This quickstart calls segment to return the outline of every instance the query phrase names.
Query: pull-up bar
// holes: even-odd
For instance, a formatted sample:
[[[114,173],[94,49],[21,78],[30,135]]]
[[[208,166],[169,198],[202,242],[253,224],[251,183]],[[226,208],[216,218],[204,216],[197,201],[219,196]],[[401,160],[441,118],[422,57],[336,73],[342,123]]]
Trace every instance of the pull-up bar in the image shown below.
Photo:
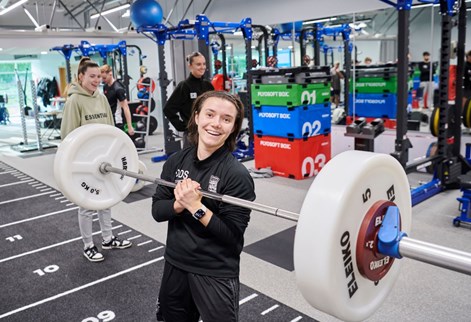
[[[232,34],[238,30],[242,31],[245,39],[252,39],[252,22],[251,18],[243,18],[240,23],[226,22],[211,22],[204,14],[199,14],[193,22],[188,19],[180,21],[176,27],[168,27],[162,24],[151,25],[144,25],[137,28],[138,33],[150,32],[154,34],[155,38],[154,41],[160,45],[164,45],[167,40],[178,39],[193,39],[204,40],[208,46],[209,44],[209,35],[215,33],[228,33]]]

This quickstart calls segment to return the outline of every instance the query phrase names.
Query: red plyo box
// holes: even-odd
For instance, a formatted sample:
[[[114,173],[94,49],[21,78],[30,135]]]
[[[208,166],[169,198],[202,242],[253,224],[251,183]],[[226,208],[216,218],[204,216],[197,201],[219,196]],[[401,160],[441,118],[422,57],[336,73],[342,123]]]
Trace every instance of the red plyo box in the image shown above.
[[[331,158],[331,135],[329,134],[310,137],[302,139],[295,139],[279,137],[258,135],[254,136],[255,162],[255,166],[257,169],[270,167],[275,175],[297,179],[302,179],[315,176]]]

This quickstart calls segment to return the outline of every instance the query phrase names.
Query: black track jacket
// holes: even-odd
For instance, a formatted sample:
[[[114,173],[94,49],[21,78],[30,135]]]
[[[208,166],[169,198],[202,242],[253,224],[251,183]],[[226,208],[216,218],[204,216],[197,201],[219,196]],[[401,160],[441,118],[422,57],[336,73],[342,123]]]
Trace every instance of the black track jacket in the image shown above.
[[[214,90],[214,88],[210,82],[202,78],[196,78],[190,73],[189,77],[185,80],[179,83],[165,105],[163,111],[170,123],[174,126],[176,130],[183,132],[187,130],[187,125],[191,115],[192,106],[195,99],[206,91]]]
[[[165,258],[169,263],[185,271],[202,275],[218,277],[239,277],[239,269],[240,256],[244,243],[244,233],[250,219],[250,209],[232,205],[203,197],[202,203],[214,213],[206,228],[186,210],[179,214],[174,213],[173,205],[175,200],[173,189],[158,185],[153,197],[152,214],[155,220],[159,222],[168,221],[168,231]],[[251,201],[255,200],[254,183],[252,178],[247,170],[229,151],[224,145],[208,158],[202,161],[197,160],[196,147],[191,146],[170,156],[163,167],[161,178],[167,181],[174,182],[187,178],[197,181],[203,190],[231,196]]]

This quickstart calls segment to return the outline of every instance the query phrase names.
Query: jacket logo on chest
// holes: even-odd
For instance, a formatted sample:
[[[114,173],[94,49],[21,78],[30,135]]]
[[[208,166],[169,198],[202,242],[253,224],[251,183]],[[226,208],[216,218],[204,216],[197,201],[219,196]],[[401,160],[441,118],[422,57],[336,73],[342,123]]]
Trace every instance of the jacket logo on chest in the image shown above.
[[[189,171],[187,170],[177,169],[175,173],[176,178],[179,182],[179,180],[187,179],[189,174]]]
[[[208,186],[208,191],[215,193],[217,193],[217,189],[218,183],[220,180],[220,178],[216,176],[212,175],[211,175]]]
[[[191,92],[190,95],[191,100],[192,99],[196,99],[197,97],[197,93],[195,92]]]

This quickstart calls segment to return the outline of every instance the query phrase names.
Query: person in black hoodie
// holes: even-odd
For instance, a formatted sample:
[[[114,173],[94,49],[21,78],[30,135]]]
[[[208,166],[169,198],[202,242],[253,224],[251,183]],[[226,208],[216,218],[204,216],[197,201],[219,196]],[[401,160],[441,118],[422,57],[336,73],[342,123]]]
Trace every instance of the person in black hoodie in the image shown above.
[[[158,185],[153,197],[152,214],[157,222],[168,222],[168,230],[165,255],[165,265],[159,295],[158,314],[162,314],[165,321],[198,321],[200,316],[204,322],[218,321],[238,321],[239,285],[239,274],[240,254],[244,245],[244,233],[248,225],[251,210],[246,208],[203,197],[199,189],[214,193],[231,196],[250,201],[255,200],[254,183],[248,171],[231,153],[235,148],[237,135],[240,131],[244,115],[243,106],[240,100],[233,95],[223,91],[209,91],[198,97],[194,104],[188,126],[188,137],[190,146],[170,156],[162,168],[161,179],[176,183],[175,189]]]
[[[187,130],[188,122],[190,118],[192,106],[193,103],[197,97],[207,91],[214,90],[214,88],[210,81],[203,78],[206,71],[206,59],[200,52],[194,52],[186,58],[190,72],[189,78],[179,83],[165,105],[163,111],[168,120],[174,126],[177,131],[183,132],[183,148],[188,147]]]

